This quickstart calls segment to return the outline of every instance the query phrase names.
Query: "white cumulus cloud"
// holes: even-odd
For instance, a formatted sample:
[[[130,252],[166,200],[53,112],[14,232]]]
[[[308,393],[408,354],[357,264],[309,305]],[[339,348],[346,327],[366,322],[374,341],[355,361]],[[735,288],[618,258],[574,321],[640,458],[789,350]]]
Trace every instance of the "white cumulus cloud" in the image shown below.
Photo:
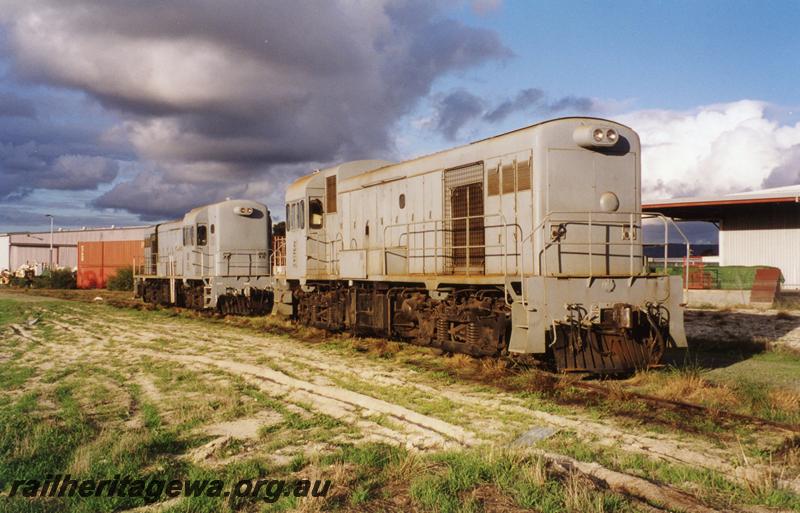
[[[743,100],[730,103],[705,106],[686,112],[663,110],[644,110],[616,116],[617,120],[630,126],[640,134],[642,148],[642,170],[643,196],[645,200],[685,196],[713,195],[800,183],[800,123],[793,125],[783,125],[767,116],[768,104],[764,102]]]

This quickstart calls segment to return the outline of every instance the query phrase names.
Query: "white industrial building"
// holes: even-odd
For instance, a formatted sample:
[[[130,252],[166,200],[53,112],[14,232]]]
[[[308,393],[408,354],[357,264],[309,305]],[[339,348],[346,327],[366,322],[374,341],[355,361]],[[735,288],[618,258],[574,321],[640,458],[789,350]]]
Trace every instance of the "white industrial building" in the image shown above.
[[[784,279],[782,289],[800,290],[800,184],[790,186],[712,197],[693,197],[645,203],[642,210],[662,213],[677,220],[690,221],[708,221],[716,223],[719,228],[719,265],[767,266],[780,268]]]
[[[52,233],[53,262],[56,266],[66,268],[76,268],[78,263],[77,246],[79,242],[139,240],[144,240],[148,227],[144,226],[130,227],[91,228],[73,229],[58,229]],[[0,233],[0,270],[8,269],[13,271],[24,265],[44,264],[49,265],[50,259],[51,235],[50,231],[42,232],[26,232]]]

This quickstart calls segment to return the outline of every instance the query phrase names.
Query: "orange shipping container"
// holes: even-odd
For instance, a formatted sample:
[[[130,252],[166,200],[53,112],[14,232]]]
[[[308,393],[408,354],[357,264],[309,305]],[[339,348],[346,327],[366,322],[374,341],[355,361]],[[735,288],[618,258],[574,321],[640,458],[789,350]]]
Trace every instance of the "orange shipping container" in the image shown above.
[[[135,257],[139,262],[143,258],[144,250],[144,241],[115,241],[111,242],[104,242],[103,253],[103,267],[120,267],[131,266]]]
[[[103,267],[103,242],[78,242],[78,264],[79,270],[82,266],[87,267]]]
[[[77,275],[77,286],[82,289],[105,288],[106,282],[102,267],[79,267]]]
[[[132,266],[134,259],[141,262],[144,252],[144,241],[102,241],[100,242],[82,242],[78,244],[78,275],[77,284],[78,288],[105,288],[108,279],[115,275],[119,269]]]

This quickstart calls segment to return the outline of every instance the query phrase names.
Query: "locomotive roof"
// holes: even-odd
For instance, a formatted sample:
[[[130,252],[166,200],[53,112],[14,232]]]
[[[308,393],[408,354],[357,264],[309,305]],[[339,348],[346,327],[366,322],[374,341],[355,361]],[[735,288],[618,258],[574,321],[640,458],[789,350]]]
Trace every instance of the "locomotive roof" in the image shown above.
[[[268,211],[268,207],[264,204],[257,201],[244,199],[230,199],[206,205],[203,205],[195,208],[186,213],[183,218],[174,221],[177,222],[182,222],[188,219],[192,222],[191,220],[195,218],[199,213],[212,207],[237,204],[244,204],[255,205]],[[173,222],[172,220],[167,222]]]
[[[187,217],[193,217],[203,210],[213,206],[238,203],[251,203],[263,208],[268,212],[269,210],[266,204],[253,200],[243,199],[230,199],[210,204],[199,206],[192,209],[185,214],[181,218],[168,220],[157,223],[150,227],[154,227],[176,223],[183,223]]]
[[[393,162],[383,161],[382,165],[365,170],[361,173],[340,177],[340,180],[343,180],[375,173],[390,167],[425,159],[448,152],[467,147],[502,137],[508,135],[552,123],[569,120],[586,120],[597,121],[615,124],[631,130],[633,129],[616,121],[603,118],[587,116],[568,116],[558,118],[550,119],[474,141],[458,146],[452,147],[398,162]],[[287,189],[287,196],[290,189],[295,192],[297,188],[300,188],[314,177],[322,174],[326,175],[331,174],[330,172],[347,164],[367,161],[352,161],[335,165],[303,176],[294,181]]]
[[[287,188],[285,196],[289,201],[305,197],[306,193],[305,188],[309,186],[309,182],[318,177],[330,176],[334,174],[338,175],[341,181],[352,176],[358,176],[374,170],[383,168],[395,164],[395,163],[383,160],[368,159],[366,160],[358,160],[341,163],[330,167],[319,170],[315,170],[313,173],[302,176],[290,184]]]
[[[211,207],[229,204],[247,203],[251,203],[256,204],[263,207],[267,207],[264,204],[254,200],[242,199],[228,199],[226,200],[197,207],[189,211],[187,214],[192,214]]]

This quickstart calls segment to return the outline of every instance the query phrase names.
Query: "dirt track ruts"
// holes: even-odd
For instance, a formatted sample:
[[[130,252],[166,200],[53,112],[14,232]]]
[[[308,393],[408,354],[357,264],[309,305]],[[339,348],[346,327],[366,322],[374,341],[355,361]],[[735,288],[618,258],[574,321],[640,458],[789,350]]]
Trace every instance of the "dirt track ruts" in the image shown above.
[[[757,479],[761,471],[758,467],[740,465],[722,450],[696,440],[683,440],[673,435],[633,432],[608,423],[601,423],[578,417],[573,418],[527,408],[515,397],[500,391],[489,393],[472,391],[461,385],[431,384],[409,369],[395,368],[387,370],[385,363],[355,357],[343,363],[331,358],[335,354],[310,345],[284,338],[257,336],[245,330],[218,325],[210,327],[199,321],[180,320],[178,327],[168,318],[153,322],[140,322],[123,314],[104,311],[102,316],[83,318],[67,315],[59,321],[47,318],[42,320],[58,329],[72,332],[80,342],[77,346],[67,347],[57,342],[46,342],[57,346],[60,358],[76,360],[90,356],[100,360],[112,353],[116,356],[162,358],[190,366],[214,367],[246,379],[270,383],[265,389],[289,395],[289,399],[309,403],[316,409],[353,424],[368,438],[382,439],[422,449],[494,442],[508,443],[518,434],[534,424],[544,423],[558,428],[571,430],[596,442],[667,461],[716,470],[743,481]],[[325,382],[329,377],[338,375],[355,377],[386,386],[403,384],[436,397],[444,397],[465,410],[458,425],[386,400]],[[370,413],[389,415],[399,425],[399,429],[383,426],[369,420]],[[28,339],[36,337],[36,330],[16,325],[15,335]],[[800,480],[781,482],[787,488],[800,492]],[[277,370],[257,362],[266,358],[281,367]],[[493,412],[506,415],[493,421]],[[113,338],[116,342],[111,348],[108,343]]]

